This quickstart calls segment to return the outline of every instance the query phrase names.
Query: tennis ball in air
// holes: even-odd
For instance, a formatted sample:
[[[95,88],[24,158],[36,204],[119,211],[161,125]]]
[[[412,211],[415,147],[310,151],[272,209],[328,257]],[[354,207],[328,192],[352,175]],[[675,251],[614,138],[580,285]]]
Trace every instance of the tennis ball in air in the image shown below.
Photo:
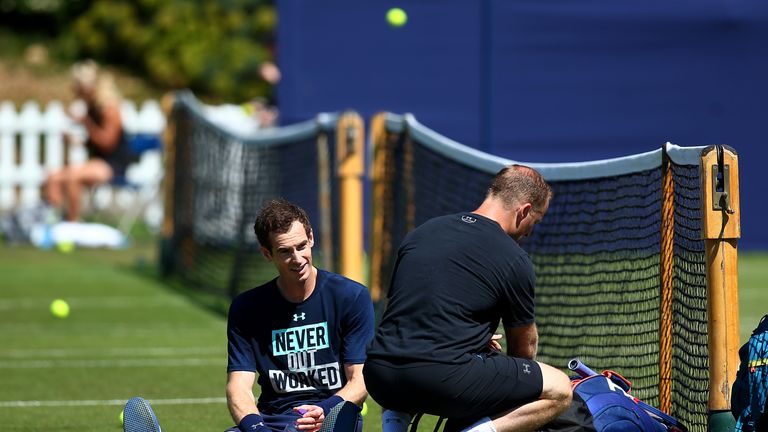
[[[386,16],[387,22],[393,27],[401,27],[405,25],[408,19],[406,12],[403,9],[395,7],[388,10]]]
[[[120,423],[122,425],[124,425],[124,410],[121,410],[119,417]]]
[[[363,402],[363,405],[361,411],[361,415],[365,417],[368,411],[368,406],[366,402]]]
[[[58,318],[66,318],[69,314],[70,308],[67,302],[61,299],[56,299],[51,303],[50,307],[50,311],[52,315]]]
[[[70,253],[75,249],[75,245],[74,242],[70,241],[62,241],[57,244],[57,248],[60,252],[65,253]]]

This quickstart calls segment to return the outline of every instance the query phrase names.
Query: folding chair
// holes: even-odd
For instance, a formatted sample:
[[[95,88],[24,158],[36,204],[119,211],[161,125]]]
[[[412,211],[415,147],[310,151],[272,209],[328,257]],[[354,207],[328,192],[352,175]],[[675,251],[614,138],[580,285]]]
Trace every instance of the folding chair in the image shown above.
[[[161,182],[163,174],[161,157],[162,143],[160,136],[152,134],[136,134],[129,136],[128,141],[133,160],[135,161],[130,164],[124,176],[115,176],[107,185],[117,191],[121,189],[135,192],[137,202],[129,206],[122,214],[118,223],[118,229],[125,234],[129,234],[139,216],[143,213],[155,198],[159,195]],[[151,153],[152,159],[146,160]]]
[[[419,423],[424,414],[422,413],[416,413],[411,421],[409,431],[412,432],[417,432]],[[447,419],[443,417],[439,417],[437,422],[432,432],[439,432],[443,424]]]

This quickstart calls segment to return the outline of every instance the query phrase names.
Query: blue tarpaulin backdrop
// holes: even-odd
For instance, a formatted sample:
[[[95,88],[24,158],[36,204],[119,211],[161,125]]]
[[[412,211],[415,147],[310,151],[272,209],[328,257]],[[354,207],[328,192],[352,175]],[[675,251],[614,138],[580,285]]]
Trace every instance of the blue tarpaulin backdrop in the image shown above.
[[[763,142],[768,132],[768,3],[763,0],[547,0],[365,0],[278,0],[279,21],[277,56],[284,77],[277,90],[283,123],[305,120],[322,111],[355,109],[367,118],[382,110],[413,113],[421,123],[455,140],[487,152],[523,162],[557,162],[601,159],[654,150],[667,141],[684,146],[728,144],[739,152],[742,214],[742,249],[768,249],[768,231],[760,221],[768,212],[768,195],[763,162],[768,156]],[[400,28],[390,27],[385,19],[387,9],[400,6],[408,13],[408,22]]]

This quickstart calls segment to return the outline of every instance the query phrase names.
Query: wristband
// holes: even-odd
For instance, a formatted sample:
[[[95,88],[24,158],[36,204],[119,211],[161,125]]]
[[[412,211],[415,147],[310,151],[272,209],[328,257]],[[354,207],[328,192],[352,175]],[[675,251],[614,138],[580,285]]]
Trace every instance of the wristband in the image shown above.
[[[262,432],[272,431],[264,424],[264,420],[261,415],[252,413],[247,415],[243,417],[238,425],[238,429],[242,432]]]
[[[334,395],[316,404],[318,406],[322,408],[326,417],[331,409],[340,403],[344,402],[344,399],[337,395]]]

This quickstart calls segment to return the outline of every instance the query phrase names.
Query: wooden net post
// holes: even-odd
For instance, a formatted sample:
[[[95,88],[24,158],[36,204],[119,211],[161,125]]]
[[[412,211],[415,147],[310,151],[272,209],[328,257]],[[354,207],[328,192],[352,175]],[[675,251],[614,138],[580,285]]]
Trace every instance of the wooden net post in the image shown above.
[[[363,120],[358,114],[350,112],[344,114],[339,118],[337,128],[337,174],[339,178],[340,201],[339,205],[340,247],[340,273],[353,280],[364,283],[363,260],[363,190],[364,156],[363,148],[364,136]]]
[[[172,236],[174,230],[173,223],[173,197],[175,166],[175,122],[173,121],[172,112],[175,101],[175,95],[172,93],[165,93],[161,100],[161,108],[167,120],[165,129],[162,131],[164,174],[163,181],[164,203],[164,214],[160,232],[162,237],[169,238]]]
[[[384,256],[391,252],[391,246],[385,237],[385,222],[387,183],[386,177],[389,152],[387,147],[386,114],[382,112],[375,115],[370,122],[370,132],[371,150],[373,154],[373,160],[371,168],[371,176],[373,196],[372,201],[372,216],[370,250],[370,276],[369,287],[372,300],[375,304],[381,300],[382,292],[382,271]]]
[[[167,120],[165,129],[162,133],[163,153],[163,164],[164,170],[162,183],[163,199],[163,218],[160,229],[160,242],[159,265],[162,275],[169,275],[174,269],[174,253],[172,239],[175,232],[174,215],[175,172],[176,156],[175,140],[176,136],[176,125],[172,113],[176,98],[174,93],[169,92],[163,95],[161,102],[161,108]]]
[[[336,268],[337,264],[334,258],[333,247],[332,213],[333,215],[331,192],[331,166],[328,134],[321,130],[317,137],[316,143],[318,159],[318,177],[317,181],[318,187],[319,222],[316,226],[314,235],[321,240],[321,253],[323,266],[334,271],[340,271]]]
[[[701,160],[703,237],[705,242],[707,272],[708,306],[709,393],[708,403],[709,419],[709,431],[725,431],[733,428],[734,420],[730,412],[731,387],[739,365],[738,353],[739,343],[738,272],[737,265],[737,245],[740,234],[740,213],[738,167],[738,159],[734,150],[723,145],[706,148],[702,153]]]

